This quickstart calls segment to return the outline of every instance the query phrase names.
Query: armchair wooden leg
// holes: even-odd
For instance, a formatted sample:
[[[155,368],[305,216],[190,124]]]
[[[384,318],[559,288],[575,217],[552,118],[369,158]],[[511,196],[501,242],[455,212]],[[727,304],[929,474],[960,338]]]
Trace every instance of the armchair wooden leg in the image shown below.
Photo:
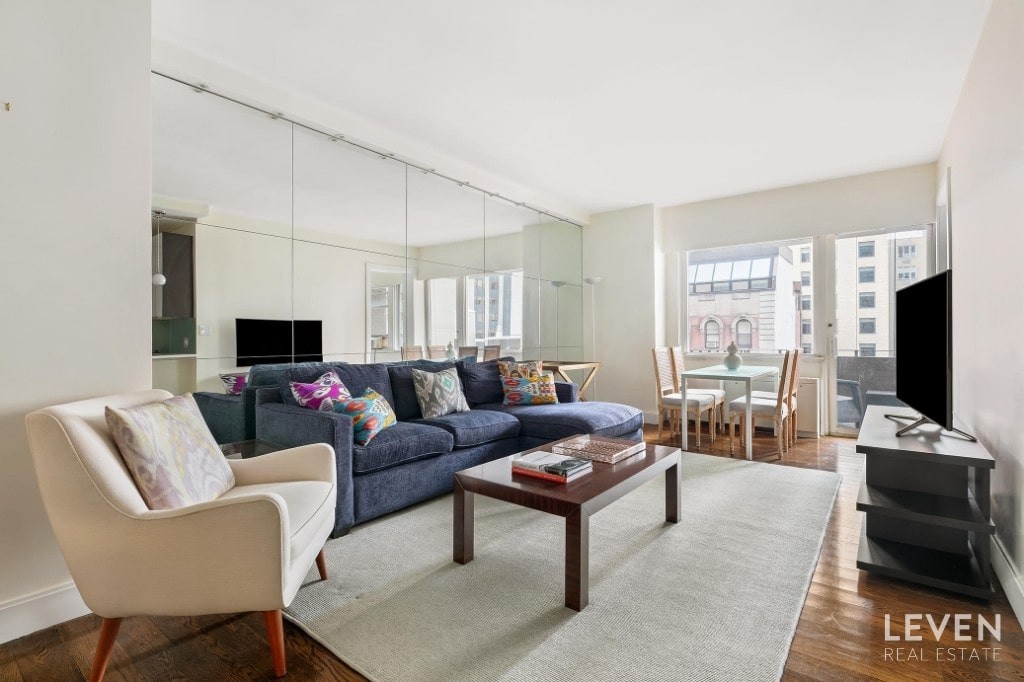
[[[101,625],[95,654],[89,678],[89,682],[99,682],[103,680],[121,622],[122,618],[103,618]]]
[[[273,610],[263,612],[265,622],[268,634],[268,639],[270,644],[275,677],[283,677],[286,673],[286,655],[285,651],[283,623],[281,610]]]
[[[316,557],[316,563],[319,574],[321,580],[327,580],[328,576],[326,561],[323,548],[322,548]]]

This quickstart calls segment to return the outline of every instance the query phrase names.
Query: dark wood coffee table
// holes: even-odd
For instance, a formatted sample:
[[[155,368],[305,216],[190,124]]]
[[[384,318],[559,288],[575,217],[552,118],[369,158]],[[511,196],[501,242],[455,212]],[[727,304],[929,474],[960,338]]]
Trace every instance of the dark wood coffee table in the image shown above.
[[[511,473],[511,456],[455,473],[454,486],[454,561],[463,565],[472,560],[474,553],[474,494],[479,494],[563,517],[566,521],[565,571],[565,605],[579,612],[588,605],[589,597],[589,517],[661,473],[665,472],[666,490],[665,519],[669,522],[678,522],[680,514],[681,455],[678,448],[647,444],[646,451],[612,465],[594,462],[592,473],[565,485]],[[550,444],[529,451],[550,451]]]

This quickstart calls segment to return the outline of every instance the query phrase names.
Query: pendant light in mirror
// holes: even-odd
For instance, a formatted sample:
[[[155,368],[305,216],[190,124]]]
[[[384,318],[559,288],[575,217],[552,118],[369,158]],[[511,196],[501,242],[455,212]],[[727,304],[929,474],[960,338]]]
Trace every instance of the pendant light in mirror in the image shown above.
[[[164,286],[166,283],[166,278],[162,271],[163,268],[162,255],[161,220],[165,213],[163,210],[154,210],[152,213],[156,218],[157,227],[156,234],[157,239],[156,270],[152,277],[152,284],[155,286]]]

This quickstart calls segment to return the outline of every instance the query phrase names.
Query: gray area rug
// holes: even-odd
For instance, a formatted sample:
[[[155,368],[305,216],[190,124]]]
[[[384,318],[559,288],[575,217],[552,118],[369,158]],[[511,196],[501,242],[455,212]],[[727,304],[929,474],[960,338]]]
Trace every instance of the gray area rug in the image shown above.
[[[840,481],[838,474],[683,453],[682,520],[677,524],[664,523],[664,484],[661,476],[591,517],[590,605],[579,614],[563,606],[564,519],[477,496],[475,560],[464,566],[452,562],[452,501],[449,495],[355,528],[348,536],[328,542],[326,552],[331,579],[319,583],[314,569],[285,615],[356,670],[376,682],[528,680],[715,680],[730,681],[777,680],[781,676]]]

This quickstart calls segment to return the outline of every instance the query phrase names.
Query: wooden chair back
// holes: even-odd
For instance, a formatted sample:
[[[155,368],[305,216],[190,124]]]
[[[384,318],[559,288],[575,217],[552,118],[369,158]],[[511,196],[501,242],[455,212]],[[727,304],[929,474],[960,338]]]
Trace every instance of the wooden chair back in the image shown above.
[[[401,349],[401,354],[402,360],[409,360],[424,359],[424,352],[422,346],[403,346]]]
[[[483,348],[483,361],[494,360],[498,359],[500,357],[501,347],[500,345],[485,345]]]
[[[470,346],[460,346],[458,350],[458,356],[459,358],[470,356],[476,358],[479,352],[479,347],[475,345]]]
[[[445,345],[429,345],[427,348],[427,355],[428,359],[446,359],[447,355],[447,350]]]
[[[676,392],[673,377],[673,367],[670,352],[667,347],[656,347],[652,349],[656,380],[657,392],[659,399],[664,396]]]
[[[783,405],[789,406],[791,374],[790,366],[792,351],[786,350],[784,354],[783,364],[780,370],[776,409],[776,415],[781,414]]]
[[[674,346],[669,349],[670,353],[672,370],[671,370],[675,391],[678,392],[681,390],[680,381],[680,375],[685,368],[684,357],[682,346]]]
[[[799,378],[800,358],[803,352],[799,349],[793,349],[790,361],[791,368],[790,372],[789,399],[795,399],[799,388]],[[790,408],[792,407],[792,403],[790,403]]]

